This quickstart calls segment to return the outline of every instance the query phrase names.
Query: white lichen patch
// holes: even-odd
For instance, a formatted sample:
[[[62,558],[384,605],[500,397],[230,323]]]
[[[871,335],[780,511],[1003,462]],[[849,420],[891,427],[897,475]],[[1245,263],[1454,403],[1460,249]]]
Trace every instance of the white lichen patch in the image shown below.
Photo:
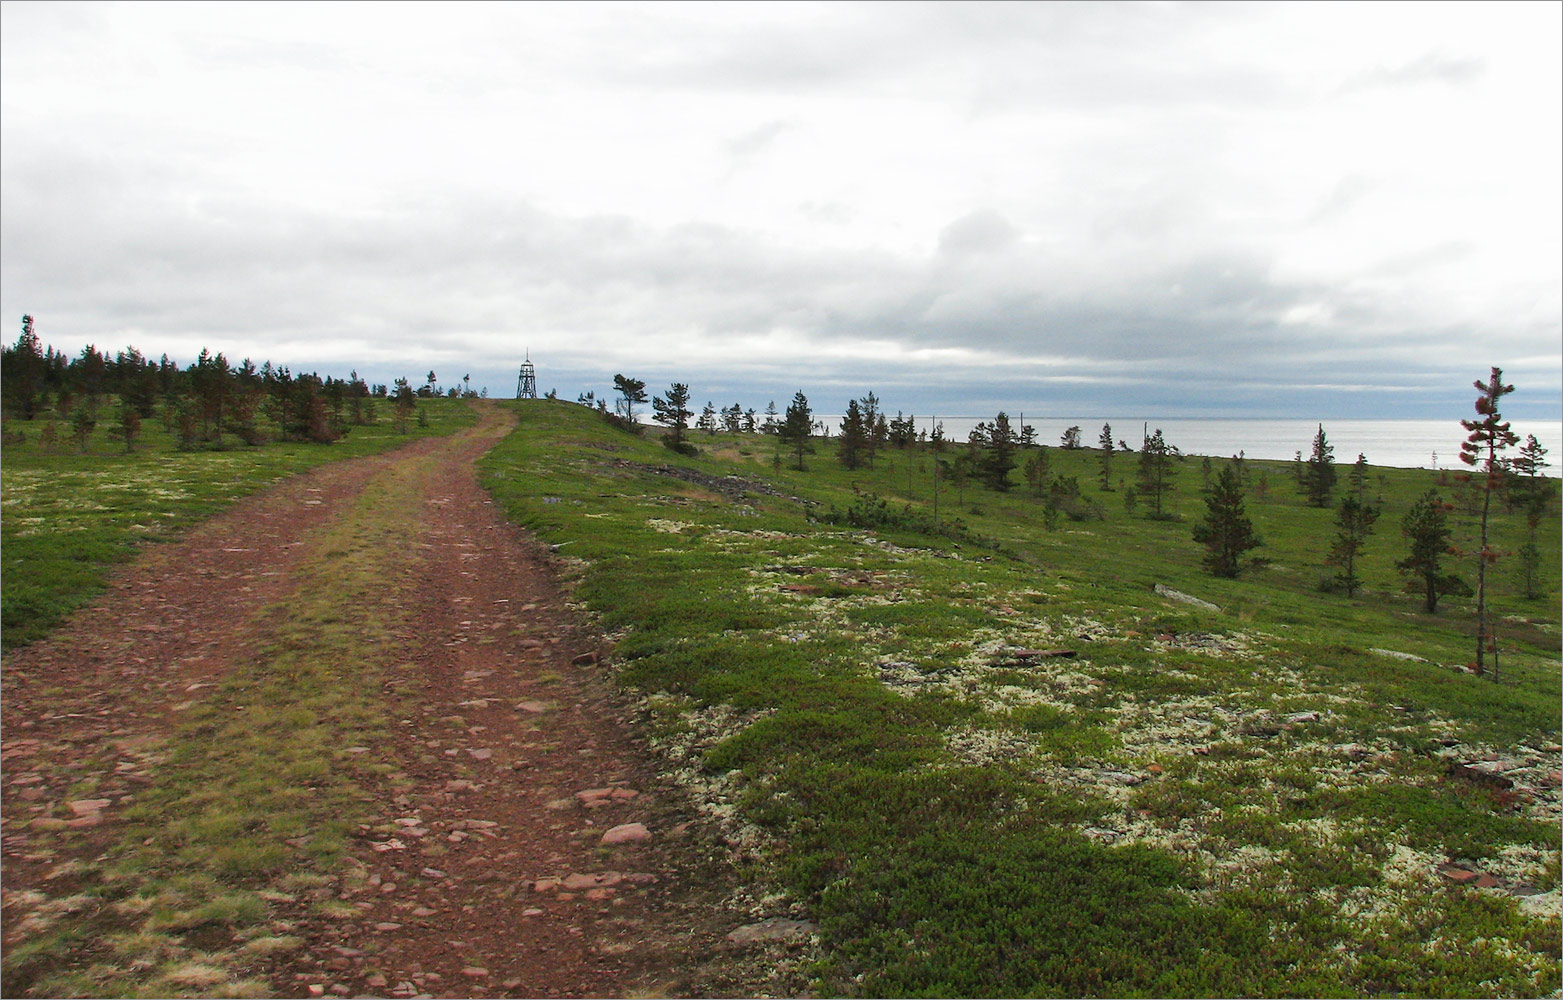
[[[641,705],[659,721],[649,742],[668,764],[663,773],[684,789],[699,812],[717,822],[729,846],[743,856],[755,859],[767,856],[774,846],[772,836],[744,821],[738,810],[738,798],[745,781],[739,770],[712,776],[704,768],[704,754],[719,742],[741,732],[759,720],[775,713],[775,708],[744,712],[725,704],[695,707],[687,700],[661,693],[642,699]]]
[[[698,526],[692,523],[661,518],[648,518],[646,524],[655,531],[660,533],[679,534]]]

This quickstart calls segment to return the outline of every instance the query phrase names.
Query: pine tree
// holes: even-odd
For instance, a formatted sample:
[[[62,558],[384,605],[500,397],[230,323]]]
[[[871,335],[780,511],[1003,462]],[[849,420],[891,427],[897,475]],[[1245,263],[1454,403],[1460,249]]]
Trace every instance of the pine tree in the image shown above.
[[[794,467],[799,470],[804,470],[804,456],[814,450],[811,438],[813,427],[812,412],[805,394],[800,390],[795,395],[793,402],[788,407],[778,433],[781,446],[790,448],[794,456]]]
[[[614,389],[621,397],[616,403],[616,411],[623,420],[632,427],[636,426],[635,404],[646,402],[645,381],[628,377],[617,373],[614,377]]]
[[[1466,592],[1470,589],[1454,575],[1443,573],[1442,558],[1451,553],[1450,542],[1451,533],[1447,521],[1448,505],[1440,500],[1435,490],[1429,489],[1408,511],[1402,522],[1402,532],[1411,545],[1408,557],[1397,562],[1397,567],[1411,576],[1423,590],[1425,611],[1435,614],[1439,598],[1445,594]]]
[[[1099,440],[1099,445],[1101,449],[1101,458],[1100,483],[1102,491],[1112,491],[1111,464],[1114,451],[1114,440],[1110,423],[1104,423]]]
[[[1492,495],[1503,487],[1506,474],[1505,461],[1500,457],[1502,452],[1518,442],[1518,437],[1502,417],[1498,407],[1501,397],[1514,391],[1514,385],[1503,386],[1501,369],[1492,366],[1489,382],[1485,384],[1479,380],[1472,384],[1482,393],[1474,403],[1479,420],[1462,420],[1462,427],[1470,433],[1461,447],[1461,461],[1480,470],[1482,495],[1480,518],[1480,546],[1477,553],[1477,589],[1478,626],[1475,667],[1477,675],[1486,672],[1485,654],[1490,648],[1493,655],[1492,671],[1495,677],[1498,669],[1498,653],[1495,636],[1490,632],[1486,604],[1486,587],[1487,569],[1500,555],[1489,543],[1489,521]]]
[[[997,414],[994,422],[985,435],[985,446],[982,451],[978,466],[979,474],[989,488],[1006,493],[1009,488],[1009,474],[1016,464],[1015,457],[1016,444],[1007,413],[1002,411]]]
[[[1081,448],[1081,429],[1078,425],[1067,428],[1061,437],[1060,446],[1066,450],[1076,450]]]
[[[1329,555],[1329,563],[1339,568],[1334,582],[1344,589],[1349,599],[1354,596],[1362,581],[1355,571],[1355,563],[1380,513],[1380,509],[1364,501],[1356,491],[1342,499],[1338,510],[1336,541]]]
[[[862,465],[869,448],[869,434],[865,424],[865,416],[858,400],[849,400],[846,414],[841,424],[838,440],[838,457],[842,465],[849,470],[856,470]]]
[[[700,429],[709,435],[714,435],[718,428],[717,412],[713,402],[709,401],[704,406],[697,425]]]
[[[1243,554],[1262,543],[1245,511],[1241,481],[1232,466],[1223,466],[1205,497],[1207,509],[1205,520],[1193,529],[1194,540],[1204,545],[1207,551],[1201,562],[1214,575],[1225,578],[1236,578],[1241,570]]]
[[[1050,477],[1050,465],[1046,447],[1037,450],[1027,461],[1024,467],[1023,472],[1026,481],[1036,496],[1040,497],[1044,496]]]
[[[1137,480],[1137,490],[1140,497],[1149,500],[1151,508],[1149,518],[1159,520],[1168,518],[1163,509],[1164,496],[1173,490],[1171,450],[1164,439],[1162,430],[1158,428],[1154,435],[1145,441],[1140,452]]]
[[[134,442],[140,433],[141,425],[141,416],[133,401],[128,398],[122,397],[120,408],[118,412],[119,422],[114,428],[115,435],[124,440],[126,453],[130,453],[133,449]]]
[[[1531,433],[1511,464],[1517,476],[1511,485],[1527,524],[1527,541],[1518,552],[1522,576],[1524,597],[1533,600],[1544,596],[1540,587],[1542,556],[1537,537],[1539,526],[1547,511],[1552,493],[1551,481],[1543,476],[1541,471],[1549,465],[1545,460],[1546,450]]]
[[[5,350],[0,367],[0,380],[3,380],[5,403],[25,420],[32,420],[43,406],[42,399],[45,371],[44,355],[34,328],[33,316],[23,315],[22,320],[22,331],[14,347]]]
[[[1326,435],[1320,423],[1312,445],[1310,457],[1300,471],[1300,485],[1313,506],[1328,507],[1337,478],[1333,457],[1333,447],[1328,443]]]
[[[690,396],[688,384],[674,382],[661,396],[653,399],[654,420],[669,427],[669,432],[664,441],[674,451],[683,452],[687,448],[692,451],[693,447],[685,444],[690,417],[694,416],[688,405]]]
[[[880,443],[876,435],[877,426],[881,416],[879,408],[880,401],[871,390],[861,401],[861,413],[865,435],[865,443],[868,466],[872,467],[874,463]]]
[[[1348,475],[1348,483],[1351,494],[1361,501],[1365,495],[1367,479],[1367,462],[1364,454],[1360,452]]]

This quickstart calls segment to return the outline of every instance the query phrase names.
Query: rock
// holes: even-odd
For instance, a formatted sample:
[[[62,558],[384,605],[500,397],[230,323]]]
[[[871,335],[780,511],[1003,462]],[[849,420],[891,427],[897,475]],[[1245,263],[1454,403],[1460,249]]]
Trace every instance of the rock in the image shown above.
[[[377,922],[374,926],[375,930],[381,932],[390,932],[400,929],[402,925],[400,923],[388,922]]]
[[[1320,718],[1319,713],[1314,711],[1306,711],[1296,713],[1286,716],[1285,721],[1293,724],[1317,722]]]
[[[1136,786],[1144,781],[1144,777],[1127,772],[1107,770],[1097,772],[1097,777],[1103,782],[1125,786]]]
[[[435,915],[438,911],[434,909],[424,906],[420,906],[415,908],[411,911],[413,916],[422,918]]]
[[[1153,589],[1155,593],[1170,600],[1186,603],[1209,611],[1220,612],[1220,608],[1214,604],[1180,592],[1161,584],[1156,584]]]
[[[537,714],[547,712],[553,707],[551,703],[543,701],[524,701],[515,705],[515,710]]]
[[[1505,790],[1513,788],[1513,782],[1504,776],[1458,762],[1451,762],[1448,768],[1448,775],[1489,787]]]
[[[1466,884],[1477,880],[1481,877],[1479,873],[1452,865],[1444,865],[1439,870],[1439,874],[1454,884]]]
[[[639,792],[637,790],[625,788],[616,788],[612,790],[611,799],[625,801],[638,797]]]
[[[1010,651],[1010,655],[1019,660],[1024,661],[1041,658],[1072,658],[1077,656],[1077,651],[1070,649],[1050,649],[1046,650],[1024,649]]]
[[[426,867],[421,870],[421,874],[426,877],[434,879],[443,879],[447,877],[447,873],[437,869]]]
[[[531,881],[531,887],[534,892],[548,892],[557,890],[560,886],[562,880],[557,878],[544,878]]]
[[[572,665],[577,666],[589,666],[597,664],[600,660],[600,654],[594,651],[575,656],[571,661]]]
[[[1425,663],[1429,661],[1422,657],[1409,653],[1379,648],[1370,648],[1368,651],[1375,654],[1396,659]]]
[[[69,802],[68,805],[76,816],[83,816],[94,814],[111,805],[111,799],[89,799],[87,800],[78,800]]]
[[[650,839],[651,833],[643,823],[631,823],[621,825],[611,828],[602,835],[601,844],[608,845],[637,842]]]
[[[475,760],[489,760],[493,755],[492,749],[486,748],[469,749],[469,753]]]
[[[588,789],[576,792],[574,797],[584,803],[595,801],[609,798],[613,793],[614,789],[605,787]]]
[[[52,817],[41,817],[31,821],[28,825],[29,829],[40,831],[49,831],[65,829],[67,825],[66,821]]]
[[[459,971],[461,975],[470,978],[483,978],[489,975],[488,970],[480,967],[465,967]]]
[[[365,981],[367,986],[374,988],[380,988],[388,985],[388,980],[384,975],[377,973],[368,976]]]
[[[809,922],[776,917],[740,927],[726,935],[728,941],[740,945],[749,944],[754,942],[786,940],[804,937],[815,932],[816,926]]]
[[[101,813],[94,812],[76,817],[66,822],[65,827],[73,829],[78,829],[92,827],[100,825],[102,821],[102,817]]]

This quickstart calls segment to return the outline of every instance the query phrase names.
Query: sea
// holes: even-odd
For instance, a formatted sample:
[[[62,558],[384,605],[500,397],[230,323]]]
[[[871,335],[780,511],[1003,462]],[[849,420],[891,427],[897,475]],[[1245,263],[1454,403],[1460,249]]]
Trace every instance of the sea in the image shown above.
[[[1040,444],[1057,446],[1070,426],[1079,426],[1082,446],[1096,448],[1105,422],[1111,425],[1114,442],[1123,441],[1139,451],[1143,436],[1161,429],[1165,442],[1186,454],[1217,457],[1243,456],[1254,459],[1291,460],[1299,451],[1306,460],[1321,423],[1313,420],[1246,418],[1160,419],[1136,417],[1023,418],[1034,427]],[[1321,422],[1338,464],[1352,464],[1361,453],[1372,466],[1437,469],[1464,468],[1459,459],[1460,447],[1467,435],[1458,420],[1357,419]],[[1552,476],[1563,461],[1563,421],[1513,420],[1511,426],[1522,442],[1532,433],[1546,450]],[[943,423],[945,438],[963,443],[978,421],[991,421],[992,416],[916,416],[917,430],[931,432],[934,420]],[[841,416],[821,416],[833,435],[838,432]],[[1021,415],[1011,413],[1011,425],[1018,431],[1022,423]]]

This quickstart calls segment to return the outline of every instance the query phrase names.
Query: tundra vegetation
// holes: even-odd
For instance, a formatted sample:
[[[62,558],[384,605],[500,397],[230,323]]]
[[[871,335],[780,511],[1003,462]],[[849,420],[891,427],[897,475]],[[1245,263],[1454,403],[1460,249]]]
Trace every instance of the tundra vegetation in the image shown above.
[[[977,447],[956,506],[946,481],[963,463],[933,442],[886,447],[869,462],[861,400],[836,460],[801,464],[798,437],[782,440],[791,469],[762,435],[713,433],[685,460],[578,407],[518,402],[521,427],[484,460],[486,484],[511,517],[569,553],[574,596],[611,637],[619,680],[639,695],[668,770],[728,832],[727,841],[756,877],[778,885],[777,915],[807,916],[820,926],[808,968],[822,993],[883,995],[1546,995],[1559,990],[1558,561],[1546,561],[1530,598],[1518,566],[1489,567],[1490,626],[1506,650],[1501,681],[1470,671],[1474,602],[1446,587],[1435,615],[1425,605],[1425,579],[1396,569],[1407,540],[1314,505],[1318,493],[1260,490],[1290,463],[1214,459],[1209,493],[1172,487],[1194,477],[1175,448],[1157,435],[1141,453],[1141,510],[1114,510],[1081,488],[1103,464],[1098,448],[1018,448],[1000,489]],[[1354,496],[1396,524],[1437,502],[1450,545],[1467,548],[1480,537],[1481,498],[1439,473],[1357,464]],[[1515,550],[1535,532],[1541,551],[1558,552],[1558,522],[1489,507],[1489,545]],[[1350,535],[1349,570],[1319,542],[1340,531]],[[1072,483],[1078,504],[1046,514],[1060,482]],[[1355,585],[1321,593],[1325,569],[1348,572]],[[1236,579],[1224,574],[1261,534],[1264,542]],[[1557,511],[1557,480],[1541,478],[1549,511]],[[1201,525],[1222,544],[1201,546],[1190,530]]]
[[[558,547],[574,599],[610,638],[618,680],[641,700],[652,744],[694,805],[724,825],[727,845],[778,914],[809,918],[819,930],[800,960],[818,992],[851,995],[1549,995],[1559,990],[1559,566],[1556,558],[1491,562],[1485,583],[1486,629],[1505,651],[1502,676],[1476,676],[1467,663],[1479,621],[1451,561],[1435,566],[1442,604],[1426,600],[1421,571],[1400,571],[1408,539],[1393,531],[1354,535],[1352,593],[1319,590],[1338,513],[1268,486],[1290,463],[1212,460],[1213,491],[1201,495],[1185,458],[1158,433],[1143,443],[1137,487],[1111,506],[1083,487],[1104,464],[1099,449],[1018,444],[1003,415],[966,447],[869,431],[857,462],[814,460],[810,404],[800,391],[771,436],[721,425],[670,453],[626,413],[547,400],[514,401],[520,427],[482,462],[486,486],[512,519]],[[328,448],[303,443],[180,453],[173,432],[155,430],[131,452],[91,429],[86,454],[45,448],[29,421],[25,441],[5,448],[5,542],[26,529],[56,548],[97,537],[79,559],[100,564],[131,548],[151,524],[180,525],[290,469],[373,442],[361,431]],[[1443,549],[1493,548],[1558,553],[1557,479],[1524,474],[1529,499],[1491,503],[1446,475],[1358,464],[1361,500],[1401,526],[1436,520]],[[1264,542],[1235,578],[1219,574],[1193,529],[1226,526],[1240,516]],[[6,562],[6,629],[17,585],[64,607],[47,567]],[[394,553],[353,576],[372,608],[375,581],[394,577]],[[454,406],[420,409],[432,433],[461,419]],[[68,505],[26,481],[13,500],[14,471],[40,472]],[[107,470],[140,470],[144,485],[119,494]],[[663,397],[672,434],[685,404]],[[989,454],[1000,423],[1011,453]],[[219,913],[198,926],[234,924]]]

